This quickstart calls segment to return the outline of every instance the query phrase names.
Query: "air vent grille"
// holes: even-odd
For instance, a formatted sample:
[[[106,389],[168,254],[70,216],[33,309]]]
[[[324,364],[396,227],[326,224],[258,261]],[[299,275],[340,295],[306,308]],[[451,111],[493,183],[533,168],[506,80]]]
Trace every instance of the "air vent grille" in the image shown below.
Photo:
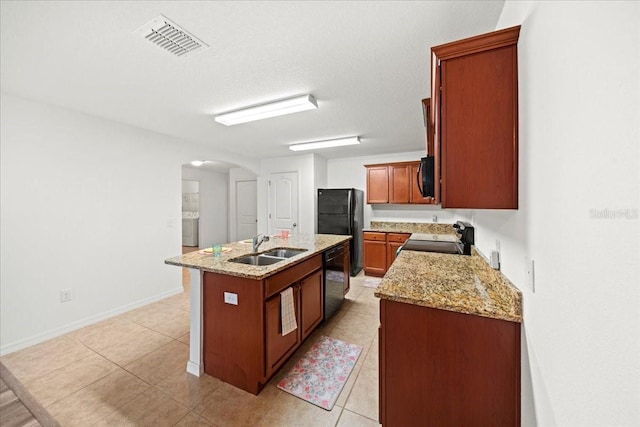
[[[206,49],[209,46],[162,15],[160,15],[134,32],[149,41],[178,57],[185,57],[196,52]]]

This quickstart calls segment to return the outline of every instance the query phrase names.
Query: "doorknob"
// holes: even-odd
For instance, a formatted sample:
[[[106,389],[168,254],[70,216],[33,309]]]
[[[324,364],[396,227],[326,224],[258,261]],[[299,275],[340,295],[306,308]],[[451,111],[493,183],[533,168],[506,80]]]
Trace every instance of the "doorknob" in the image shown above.
[[[298,225],[295,223],[292,224],[293,228],[294,228]]]

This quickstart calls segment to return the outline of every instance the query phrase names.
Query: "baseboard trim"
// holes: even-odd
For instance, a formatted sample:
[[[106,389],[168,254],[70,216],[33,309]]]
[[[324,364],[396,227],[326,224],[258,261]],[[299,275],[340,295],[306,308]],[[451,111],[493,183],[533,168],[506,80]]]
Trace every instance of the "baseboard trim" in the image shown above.
[[[152,297],[122,306],[112,310],[109,310],[100,314],[83,319],[51,330],[41,334],[4,345],[0,349],[0,357],[14,352],[65,334],[81,328],[110,318],[132,310],[183,292],[182,286],[179,287],[162,293]]]

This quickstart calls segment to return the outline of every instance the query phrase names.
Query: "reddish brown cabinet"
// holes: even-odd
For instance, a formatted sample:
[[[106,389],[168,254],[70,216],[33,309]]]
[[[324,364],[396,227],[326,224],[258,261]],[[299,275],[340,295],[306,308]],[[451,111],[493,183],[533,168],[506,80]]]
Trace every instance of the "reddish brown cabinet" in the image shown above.
[[[402,204],[406,204],[410,202],[410,171],[411,169],[409,164],[391,164],[388,166],[389,170],[389,203]]]
[[[322,255],[318,254],[262,280],[257,280],[209,272],[203,272],[203,349],[204,369],[206,373],[256,395],[267,382],[320,323],[324,317]],[[296,319],[298,328],[294,331],[282,336],[281,307],[281,292],[292,287]],[[347,272],[349,268],[349,259],[347,255]]]
[[[417,184],[417,174],[420,161],[409,161],[381,164],[365,165],[367,176],[367,204],[426,204],[435,203],[435,199],[430,198],[423,198]]]
[[[380,277],[384,276],[395,259],[397,250],[410,237],[411,233],[397,233],[375,232],[368,231],[363,233],[364,257],[364,267],[365,275],[376,276]]]
[[[366,192],[368,204],[389,203],[389,173],[387,165],[374,165],[370,166],[367,166],[367,190]]]
[[[366,275],[377,276],[384,276],[387,269],[387,260],[386,233],[382,232],[363,232],[363,268]]]
[[[434,125],[435,176],[440,178],[440,186],[436,185],[436,199],[446,208],[518,209],[518,93],[517,44],[520,26],[510,28],[438,46],[432,47],[431,65],[432,71],[431,121]]]
[[[395,261],[397,250],[404,244],[411,234],[407,233],[387,233],[387,271],[391,266],[391,264]]]
[[[295,351],[300,342],[300,334],[295,331],[283,336],[281,332],[282,331],[281,312],[281,294],[277,294],[266,301],[265,306],[266,331],[265,335],[266,341],[266,376],[271,376],[286,359],[291,354]],[[294,303],[296,310],[296,318],[300,318],[300,304],[296,303],[300,300],[300,290],[298,286],[294,286]]]
[[[475,426],[520,426],[520,323],[408,304],[382,299],[380,305],[379,354],[379,420],[383,426],[436,426],[440,427]]]
[[[300,303],[301,313],[299,314],[301,333],[301,339],[303,340],[307,338],[315,328],[323,319],[323,280],[322,271],[318,271],[300,280]]]

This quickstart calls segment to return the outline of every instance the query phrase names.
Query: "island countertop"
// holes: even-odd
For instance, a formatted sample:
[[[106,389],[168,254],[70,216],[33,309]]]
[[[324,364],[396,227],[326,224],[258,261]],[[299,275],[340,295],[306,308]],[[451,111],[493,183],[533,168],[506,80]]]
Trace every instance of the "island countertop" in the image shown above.
[[[405,250],[400,253],[375,292],[375,296],[384,299],[411,304],[521,323],[522,319],[522,293],[499,272],[491,268],[480,254],[474,248],[471,256],[434,253]]]
[[[297,263],[351,239],[349,235],[307,234],[292,234],[285,239],[277,236],[271,237],[269,241],[264,242],[259,246],[258,254],[276,248],[285,248],[306,249],[307,251],[271,265],[259,266],[230,262],[230,259],[252,254],[252,244],[250,240],[223,244],[223,251],[220,256],[216,257],[209,253],[199,250],[174,257],[164,260],[165,264],[179,266],[235,276],[260,280],[292,266]]]

